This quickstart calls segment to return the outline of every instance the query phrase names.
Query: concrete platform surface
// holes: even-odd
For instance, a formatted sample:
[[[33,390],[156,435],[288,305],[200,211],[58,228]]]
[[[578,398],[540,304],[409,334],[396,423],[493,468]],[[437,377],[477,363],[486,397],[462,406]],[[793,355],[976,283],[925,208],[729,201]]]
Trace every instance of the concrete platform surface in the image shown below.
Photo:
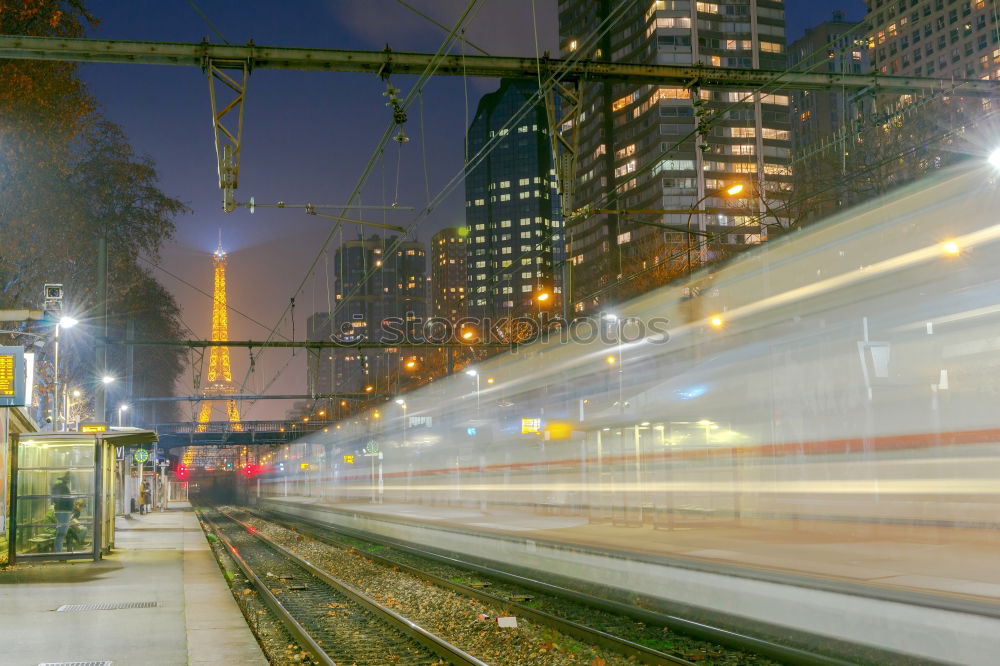
[[[3,639],[0,649],[0,665],[34,666],[43,663],[109,661],[116,666],[134,665],[233,664],[264,665],[268,664],[235,602],[189,504],[176,502],[169,511],[117,520],[115,551],[99,562],[83,561],[72,563],[18,563],[15,568],[0,571],[0,623]],[[131,603],[156,602],[154,607],[105,610],[56,611],[67,604]]]

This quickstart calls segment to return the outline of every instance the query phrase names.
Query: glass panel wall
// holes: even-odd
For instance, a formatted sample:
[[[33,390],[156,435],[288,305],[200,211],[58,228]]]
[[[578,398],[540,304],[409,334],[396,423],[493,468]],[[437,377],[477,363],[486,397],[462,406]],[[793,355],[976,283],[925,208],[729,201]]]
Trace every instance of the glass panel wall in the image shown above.
[[[16,555],[73,554],[91,554],[94,550],[94,515],[96,443],[94,439],[64,439],[33,437],[19,441],[17,451],[16,502]]]

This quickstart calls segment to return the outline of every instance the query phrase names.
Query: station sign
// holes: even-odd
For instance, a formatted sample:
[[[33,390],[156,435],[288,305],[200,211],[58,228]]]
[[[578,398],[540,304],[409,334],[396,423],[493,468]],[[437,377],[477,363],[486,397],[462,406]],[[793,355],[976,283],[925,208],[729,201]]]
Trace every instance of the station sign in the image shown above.
[[[521,434],[538,434],[541,430],[541,418],[521,418]]]
[[[107,432],[107,424],[81,424],[80,429],[80,433],[100,433]]]
[[[25,356],[24,349],[19,346],[0,346],[0,406],[26,406],[26,385]]]

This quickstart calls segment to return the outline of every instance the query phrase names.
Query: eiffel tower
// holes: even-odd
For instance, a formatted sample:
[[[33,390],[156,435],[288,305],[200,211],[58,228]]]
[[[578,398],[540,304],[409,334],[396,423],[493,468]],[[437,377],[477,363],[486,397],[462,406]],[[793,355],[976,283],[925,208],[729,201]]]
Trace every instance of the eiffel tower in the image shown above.
[[[228,341],[228,323],[226,277],[227,254],[222,248],[220,231],[219,246],[213,255],[214,273],[214,292],[212,316],[212,342]],[[236,393],[236,388],[232,380],[229,346],[212,346],[210,350],[210,356],[207,383],[202,394],[206,396],[219,396]],[[235,400],[227,400],[226,405],[227,415],[232,431],[242,431],[239,410]],[[211,421],[213,401],[204,401],[200,407],[196,432],[205,432],[207,423]]]

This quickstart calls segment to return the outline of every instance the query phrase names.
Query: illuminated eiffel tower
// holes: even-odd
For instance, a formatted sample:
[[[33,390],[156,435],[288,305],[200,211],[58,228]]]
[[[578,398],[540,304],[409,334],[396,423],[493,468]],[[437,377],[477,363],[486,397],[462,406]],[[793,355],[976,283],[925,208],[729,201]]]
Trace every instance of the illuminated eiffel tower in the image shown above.
[[[227,254],[222,248],[220,231],[219,246],[213,255],[214,273],[214,292],[212,318],[212,342],[228,342],[228,323],[226,277]],[[229,346],[212,346],[210,350],[210,356],[207,383],[203,391],[205,396],[218,396],[237,393],[232,380]],[[227,400],[226,404],[227,416],[233,431],[242,431],[239,410],[235,400]],[[204,401],[200,408],[197,431],[203,433],[206,429],[206,424],[211,421],[213,401]]]

